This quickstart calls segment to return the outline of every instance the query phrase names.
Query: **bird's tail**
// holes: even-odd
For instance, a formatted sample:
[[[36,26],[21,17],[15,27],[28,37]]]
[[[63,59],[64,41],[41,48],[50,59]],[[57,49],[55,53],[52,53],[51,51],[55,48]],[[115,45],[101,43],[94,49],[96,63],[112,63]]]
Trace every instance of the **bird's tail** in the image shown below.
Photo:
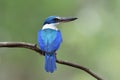
[[[53,73],[56,69],[56,58],[55,53],[53,54],[45,53],[45,68],[46,72],[50,72]]]

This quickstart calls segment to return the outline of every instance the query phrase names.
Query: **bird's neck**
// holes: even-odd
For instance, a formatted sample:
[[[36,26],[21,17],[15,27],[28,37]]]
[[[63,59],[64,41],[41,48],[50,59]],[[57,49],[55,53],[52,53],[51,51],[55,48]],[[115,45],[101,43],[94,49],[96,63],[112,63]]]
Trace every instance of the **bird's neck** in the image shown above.
[[[58,30],[57,26],[56,28],[57,23],[55,24],[45,24],[42,28],[42,30],[47,29],[49,29]]]

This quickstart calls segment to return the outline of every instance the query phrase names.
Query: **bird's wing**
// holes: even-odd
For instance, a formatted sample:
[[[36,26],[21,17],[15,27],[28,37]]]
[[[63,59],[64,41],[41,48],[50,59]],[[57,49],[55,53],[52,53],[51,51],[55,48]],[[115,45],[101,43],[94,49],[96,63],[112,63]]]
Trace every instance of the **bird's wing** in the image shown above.
[[[49,29],[45,29],[47,30],[40,30],[38,33],[38,41],[40,48],[44,51],[48,52],[52,52],[56,51],[59,47],[61,42],[62,42],[62,38],[61,33],[58,29],[58,31]]]
[[[58,29],[56,36],[56,37],[53,42],[51,46],[53,47],[51,48],[58,50],[58,48],[59,48],[62,41],[62,36],[60,31]]]

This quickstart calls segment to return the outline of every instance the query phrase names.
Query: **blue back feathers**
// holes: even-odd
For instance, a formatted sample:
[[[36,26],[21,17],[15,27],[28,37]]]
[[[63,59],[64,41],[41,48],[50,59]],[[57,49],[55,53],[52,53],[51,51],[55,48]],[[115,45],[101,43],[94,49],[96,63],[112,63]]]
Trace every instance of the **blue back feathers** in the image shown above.
[[[41,49],[42,50],[49,53],[54,52],[57,50],[58,50],[59,47],[61,42],[62,42],[62,38],[61,33],[58,29],[57,31],[52,29],[43,29],[45,30],[40,30],[38,33],[38,42]]]

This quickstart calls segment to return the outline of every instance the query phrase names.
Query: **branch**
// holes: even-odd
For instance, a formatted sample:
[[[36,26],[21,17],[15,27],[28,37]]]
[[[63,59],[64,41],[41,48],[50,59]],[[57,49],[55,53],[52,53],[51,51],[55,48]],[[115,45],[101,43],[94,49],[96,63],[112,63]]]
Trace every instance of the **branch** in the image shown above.
[[[43,52],[38,48],[36,44],[32,44],[24,42],[0,42],[0,47],[3,48],[1,47],[15,48],[26,48],[34,51],[38,53],[39,53],[39,54],[44,56],[44,52]],[[91,75],[93,77],[97,79],[98,80],[104,80],[102,78],[97,75],[87,68],[83,66],[79,65],[73,63],[60,60],[57,59],[56,61],[57,63],[69,66],[80,69]]]

